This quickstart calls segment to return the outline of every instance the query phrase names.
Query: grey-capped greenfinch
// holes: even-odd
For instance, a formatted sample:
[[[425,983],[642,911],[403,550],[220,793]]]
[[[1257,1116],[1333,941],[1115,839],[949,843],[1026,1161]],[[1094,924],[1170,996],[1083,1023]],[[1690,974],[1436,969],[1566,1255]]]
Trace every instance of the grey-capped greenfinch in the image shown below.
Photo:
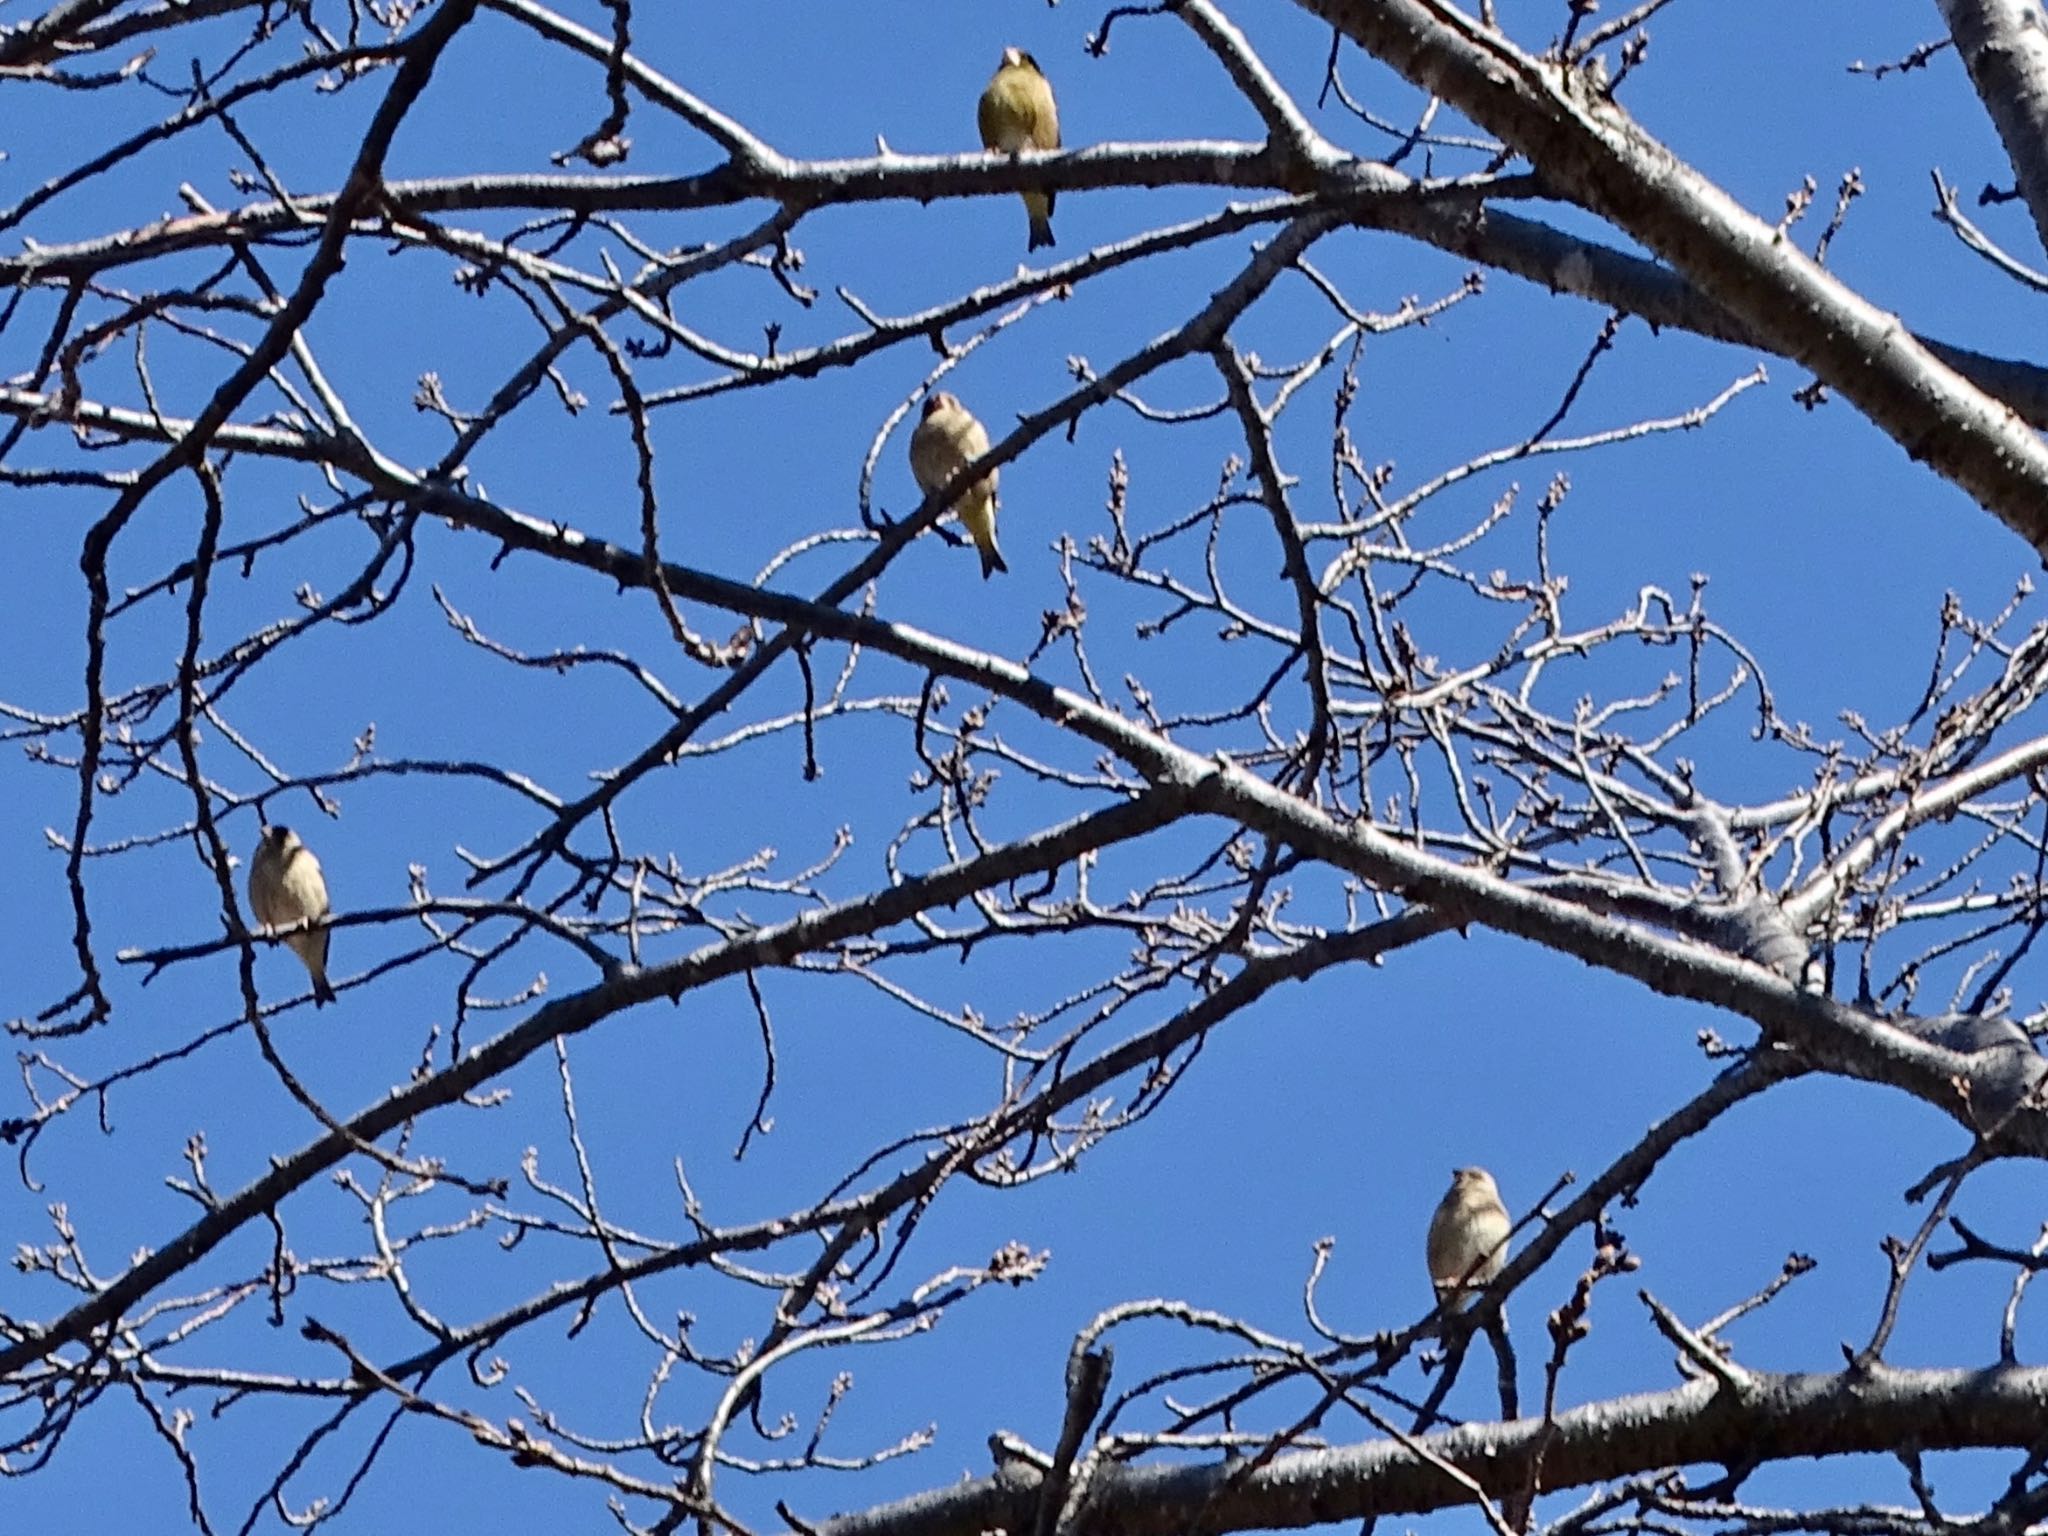
[[[1431,1216],[1426,1241],[1427,1268],[1440,1301],[1457,1296],[1456,1306],[1462,1308],[1500,1273],[1506,1258],[1506,1247],[1512,1224],[1492,1175],[1481,1167],[1454,1169],[1450,1188]]]
[[[320,923],[331,912],[328,893],[320,863],[293,830],[283,825],[266,826],[248,872],[247,893],[252,911],[261,927],[272,930],[290,928],[309,920],[316,925],[282,938],[305,965],[312,980],[316,1008],[336,999],[325,972],[331,931]]]
[[[978,113],[979,134],[985,149],[1014,156],[1026,150],[1056,151],[1061,143],[1057,109],[1052,88],[1033,57],[1019,48],[1005,48],[1001,63],[980,98]],[[1029,251],[1055,244],[1051,219],[1057,193],[1050,190],[1022,193],[1029,217]]]
[[[927,496],[944,488],[962,468],[989,451],[989,438],[983,426],[952,393],[936,391],[926,399],[920,421],[910,436],[909,455],[914,479]],[[959,492],[952,506],[980,554],[983,578],[1008,569],[996,540],[997,470],[991,469]]]

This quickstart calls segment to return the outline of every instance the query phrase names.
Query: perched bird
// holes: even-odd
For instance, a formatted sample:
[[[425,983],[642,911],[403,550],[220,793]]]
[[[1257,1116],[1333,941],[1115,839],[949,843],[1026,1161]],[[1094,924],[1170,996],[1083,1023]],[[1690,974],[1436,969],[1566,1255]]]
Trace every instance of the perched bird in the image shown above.
[[[1473,1294],[1487,1285],[1502,1271],[1512,1222],[1492,1176],[1482,1167],[1466,1167],[1453,1171],[1451,1186],[1431,1217],[1426,1240],[1426,1263],[1440,1302],[1454,1295],[1458,1309],[1470,1304]]]
[[[980,98],[978,113],[979,133],[985,149],[1014,156],[1026,150],[1050,151],[1060,148],[1058,113],[1052,90],[1034,58],[1016,47],[1005,48],[1000,65]],[[1050,221],[1057,193],[1050,191],[1022,193],[1030,221],[1029,250],[1055,245]]]
[[[938,391],[926,398],[921,419],[910,437],[909,452],[913,475],[921,490],[929,495],[945,487],[961,469],[988,451],[990,441],[982,424],[950,392]],[[997,471],[992,469],[958,494],[952,506],[980,553],[983,578],[1008,569],[997,543],[995,527],[997,507]]]
[[[262,928],[275,930],[325,918],[332,909],[320,864],[294,831],[280,825],[266,827],[249,869],[247,891],[253,913]],[[331,932],[324,926],[315,926],[283,938],[309,970],[317,1007],[336,999],[325,972]]]

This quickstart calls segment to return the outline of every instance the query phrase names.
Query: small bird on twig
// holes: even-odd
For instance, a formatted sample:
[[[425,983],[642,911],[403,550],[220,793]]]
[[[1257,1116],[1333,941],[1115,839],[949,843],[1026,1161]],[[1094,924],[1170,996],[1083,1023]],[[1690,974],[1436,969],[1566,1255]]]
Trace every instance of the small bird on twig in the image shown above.
[[[315,925],[282,938],[305,965],[312,979],[316,1008],[336,999],[325,972],[331,931],[320,922],[331,912],[329,898],[320,863],[291,828],[279,825],[266,827],[248,872],[247,891],[251,908],[260,926],[272,930],[288,928],[310,920]]]
[[[1057,108],[1051,87],[1034,58],[1019,48],[1005,48],[1000,65],[981,96],[978,111],[979,132],[984,147],[993,152],[1015,156],[1026,150],[1056,151],[1061,145]],[[1051,221],[1056,191],[1026,191],[1022,195],[1029,217],[1029,251],[1055,244]]]
[[[990,442],[983,426],[953,394],[940,390],[926,398],[921,419],[910,437],[909,452],[913,476],[927,496],[942,489],[967,465],[988,452]],[[996,524],[998,471],[992,469],[959,492],[952,507],[980,553],[983,578],[1008,569],[996,541]]]
[[[1506,1247],[1512,1223],[1491,1173],[1477,1166],[1453,1170],[1451,1186],[1431,1216],[1426,1243],[1427,1266],[1440,1302],[1456,1295],[1456,1308],[1462,1309],[1501,1272],[1506,1256]]]

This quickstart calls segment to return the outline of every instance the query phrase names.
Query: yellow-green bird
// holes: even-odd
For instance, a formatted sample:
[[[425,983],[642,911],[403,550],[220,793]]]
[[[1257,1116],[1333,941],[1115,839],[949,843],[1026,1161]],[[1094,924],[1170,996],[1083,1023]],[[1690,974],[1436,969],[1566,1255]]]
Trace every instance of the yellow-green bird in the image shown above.
[[[1001,63],[980,98],[978,113],[979,134],[985,149],[1014,156],[1026,150],[1052,151],[1061,145],[1057,109],[1052,89],[1033,56],[1017,48],[1005,48]],[[1030,221],[1029,250],[1052,246],[1055,242],[1050,221],[1057,193],[1050,190],[1022,193]]]
[[[910,437],[909,453],[914,479],[927,496],[942,489],[966,466],[989,451],[989,438],[983,426],[953,394],[939,390],[927,397],[920,421]],[[952,506],[980,554],[983,578],[1008,569],[996,540],[997,471],[992,469],[959,492]]]
[[[253,914],[264,929],[286,929],[310,920],[316,925],[282,938],[305,965],[312,980],[316,1007],[337,1000],[325,973],[331,931],[320,923],[330,912],[329,896],[319,862],[294,831],[284,826],[266,826],[248,872],[247,893]]]

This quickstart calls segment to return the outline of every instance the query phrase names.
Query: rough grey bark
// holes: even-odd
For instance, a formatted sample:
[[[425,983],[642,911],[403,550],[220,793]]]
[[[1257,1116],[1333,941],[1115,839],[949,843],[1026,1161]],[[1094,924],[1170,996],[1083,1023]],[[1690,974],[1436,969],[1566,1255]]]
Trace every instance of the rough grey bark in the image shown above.
[[[1891,1452],[1908,1445],[1929,1451],[1972,1445],[2032,1446],[2048,1408],[2048,1369],[2008,1367],[1987,1371],[1894,1371],[1772,1375],[1731,1370],[1728,1382],[1702,1378],[1669,1391],[1616,1399],[1561,1413],[1549,1427],[1540,1419],[1467,1426],[1444,1433],[1284,1456],[1249,1472],[1239,1463],[1106,1469],[1097,1475],[1084,1525],[1124,1536],[1177,1536],[1181,1532],[1295,1528],[1388,1515],[1413,1515],[1472,1503],[1475,1487],[1497,1500],[1526,1490],[1539,1453],[1544,1488],[1564,1488],[1672,1466],[1748,1463],[1857,1452]],[[989,1530],[1028,1530],[1040,1476],[1028,1464],[1012,1463],[996,1475],[817,1524],[817,1536],[976,1536]]]
[[[1538,166],[1546,183],[1627,231],[1781,352],[1798,361],[1850,401],[1913,457],[1931,464],[2048,557],[2048,450],[2006,408],[1988,398],[1914,341],[1899,320],[1846,287],[1643,130],[1590,76],[1566,64],[1533,58],[1442,0],[1298,0],[1424,90],[1443,98]]]
[[[2048,251],[2048,20],[2037,0],[1935,0],[1973,84],[2000,137],[2043,249]]]

